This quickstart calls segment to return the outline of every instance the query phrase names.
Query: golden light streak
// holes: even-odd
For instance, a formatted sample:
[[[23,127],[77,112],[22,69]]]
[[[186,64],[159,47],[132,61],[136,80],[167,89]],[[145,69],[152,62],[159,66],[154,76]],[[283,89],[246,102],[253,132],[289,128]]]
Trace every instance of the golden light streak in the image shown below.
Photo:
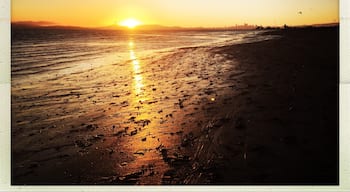
[[[130,59],[132,60],[133,72],[134,76],[133,77],[134,81],[133,82],[134,90],[136,95],[140,95],[142,92],[143,86],[144,88],[143,82],[143,78],[141,74],[141,67],[139,61],[138,61],[136,56],[134,50],[133,51],[134,44],[132,40],[130,40],[129,43],[129,47]]]

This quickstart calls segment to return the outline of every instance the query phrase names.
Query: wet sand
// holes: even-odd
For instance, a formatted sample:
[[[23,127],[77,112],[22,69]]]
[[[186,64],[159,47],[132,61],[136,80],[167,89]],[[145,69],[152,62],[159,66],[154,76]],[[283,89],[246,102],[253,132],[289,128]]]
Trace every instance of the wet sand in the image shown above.
[[[141,58],[130,46],[130,61],[88,69],[69,75],[53,77],[48,74],[46,79],[34,75],[12,81],[12,184],[235,184],[338,184],[338,69],[339,65],[338,50],[338,28],[311,28],[307,29],[291,29],[266,32],[266,35],[276,35],[280,37],[273,40],[221,47],[195,47],[179,49],[175,52],[165,52]]]

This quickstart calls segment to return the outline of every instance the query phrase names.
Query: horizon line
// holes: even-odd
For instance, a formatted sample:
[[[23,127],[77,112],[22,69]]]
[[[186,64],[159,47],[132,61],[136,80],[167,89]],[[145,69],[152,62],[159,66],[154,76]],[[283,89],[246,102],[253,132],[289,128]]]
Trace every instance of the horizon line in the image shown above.
[[[339,26],[341,22],[326,22],[324,23],[305,24],[297,25],[288,25],[287,23],[283,25],[266,25],[250,24],[246,23],[240,24],[235,24],[227,26],[208,27],[202,26],[191,27],[181,26],[173,26],[157,24],[142,24],[137,26],[133,29],[130,30],[137,30],[138,28],[147,27],[171,28],[176,29],[174,28],[181,29],[233,29],[238,27],[243,29],[244,27],[249,28],[254,28],[258,27],[267,28],[277,28],[285,26],[292,27],[297,27],[320,26]],[[10,21],[11,26],[14,25],[21,25],[24,27],[41,27],[45,28],[54,27],[71,28],[94,29],[127,29],[127,27],[118,25],[114,25],[96,26],[92,27],[92,26],[66,25],[50,21],[32,21],[24,20],[22,21]]]

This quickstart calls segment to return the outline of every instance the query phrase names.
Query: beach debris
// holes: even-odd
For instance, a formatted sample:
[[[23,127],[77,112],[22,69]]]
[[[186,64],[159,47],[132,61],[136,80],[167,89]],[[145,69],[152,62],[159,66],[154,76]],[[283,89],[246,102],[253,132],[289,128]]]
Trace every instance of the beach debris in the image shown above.
[[[128,121],[132,122],[133,120],[134,122],[136,118],[137,117],[133,116],[129,118]]]
[[[125,178],[126,180],[139,178],[143,173],[143,171],[140,171],[136,172],[126,175]]]
[[[178,104],[181,109],[184,108],[183,101],[184,103],[185,99],[178,99],[179,103],[178,101]]]
[[[176,174],[176,170],[175,169],[171,169],[169,170],[164,173],[164,176],[168,176],[171,177],[175,175]],[[163,178],[164,178],[164,177],[163,176]]]
[[[157,101],[149,101],[148,104],[153,104],[159,102]]]
[[[136,117],[134,116],[131,117],[127,120],[131,121],[135,121]]]
[[[192,145],[192,143],[194,140],[194,136],[192,132],[189,132],[191,133],[186,134],[181,141],[181,147],[186,147],[190,145]]]
[[[162,118],[159,119],[161,119],[159,123],[162,124],[163,124],[168,121]]]
[[[107,148],[106,150],[109,154],[110,155],[114,153],[114,150],[110,148]]]
[[[118,131],[118,132],[113,134],[113,136],[120,136],[125,133],[126,133],[126,130],[122,130]]]
[[[139,178],[139,177],[143,175],[143,171],[139,171],[124,175],[117,175],[106,177],[101,177],[100,180],[101,181],[104,183],[113,184],[113,183],[122,184],[136,184],[136,183]]]
[[[130,132],[130,136],[136,135],[137,133],[137,129],[134,130]]]
[[[168,158],[167,149],[163,148],[159,150],[161,151],[160,152],[162,156],[163,160],[167,162],[168,160]]]
[[[172,117],[174,116],[170,113],[171,114],[167,114],[166,117],[167,118],[168,117]]]
[[[211,89],[210,88],[205,90],[204,89],[204,93],[208,95],[210,95],[214,93],[216,93]]]
[[[183,131],[177,131],[176,134],[178,135],[183,134]]]
[[[192,116],[196,113],[189,113],[184,115],[187,116],[185,117]]]
[[[167,154],[166,158],[163,158],[163,160],[173,167],[178,166],[183,166],[190,161],[190,157],[186,155],[176,154],[178,153],[173,153],[173,155],[169,155]]]
[[[105,136],[102,134],[96,134],[98,135],[91,136],[91,137],[86,140],[90,141],[96,141],[101,139]]]
[[[158,152],[159,151],[163,148],[165,147],[163,146],[165,145],[161,144],[155,148]]]
[[[171,169],[167,171],[163,174],[162,181],[163,184],[170,184],[174,182],[175,180],[176,175],[176,171],[175,169]]]
[[[75,145],[81,148],[85,148],[88,147],[92,145],[92,143],[86,140],[76,140],[75,143]]]
[[[145,150],[137,150],[137,151],[133,153],[136,155],[142,155],[142,157],[145,153]]]
[[[121,181],[123,181],[127,178],[125,176],[121,176],[117,178]]]
[[[51,128],[56,128],[57,126],[55,124],[50,127]]]
[[[77,147],[84,148],[91,146],[93,143],[94,142],[95,142],[104,138],[104,135],[102,134],[97,134],[95,135],[91,135],[82,139],[77,140],[74,142]]]
[[[86,129],[92,131],[98,128],[98,125],[94,124],[90,124],[86,126]]]
[[[143,120],[135,121],[134,123],[142,126],[143,127],[147,126],[150,122],[151,124],[151,121],[147,119],[141,119]]]
[[[122,107],[126,107],[129,106],[129,105],[128,101],[124,101],[120,103]]]
[[[222,118],[213,120],[208,122],[208,124],[204,127],[205,128],[201,130],[204,131],[208,133],[213,129],[214,129],[218,128],[222,126],[226,123],[227,123],[232,119],[228,117],[224,117]]]
[[[134,108],[139,110],[144,107],[141,106],[137,106]]]
[[[168,149],[166,149],[164,145],[160,144],[156,149],[159,151],[164,162],[169,163],[171,162],[171,158],[168,157]]]
[[[154,170],[150,170],[149,174],[148,175],[148,176],[152,176],[155,175],[156,172]]]
[[[129,163],[126,162],[123,162],[119,165],[124,166],[125,166]]]

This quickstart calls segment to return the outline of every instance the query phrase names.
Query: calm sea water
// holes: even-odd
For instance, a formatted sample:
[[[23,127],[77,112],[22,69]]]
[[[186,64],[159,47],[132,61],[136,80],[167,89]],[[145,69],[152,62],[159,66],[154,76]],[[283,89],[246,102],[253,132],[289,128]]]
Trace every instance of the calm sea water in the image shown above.
[[[11,64],[11,72],[13,78],[46,73],[56,71],[56,73],[69,73],[106,64],[113,64],[130,59],[128,55],[131,48],[139,57],[161,51],[176,51],[176,48],[192,46],[216,46],[231,43],[238,43],[250,41],[256,39],[258,32],[254,31],[219,31],[209,32],[205,31],[167,32],[125,32],[105,30],[81,30],[47,29],[12,29]]]

